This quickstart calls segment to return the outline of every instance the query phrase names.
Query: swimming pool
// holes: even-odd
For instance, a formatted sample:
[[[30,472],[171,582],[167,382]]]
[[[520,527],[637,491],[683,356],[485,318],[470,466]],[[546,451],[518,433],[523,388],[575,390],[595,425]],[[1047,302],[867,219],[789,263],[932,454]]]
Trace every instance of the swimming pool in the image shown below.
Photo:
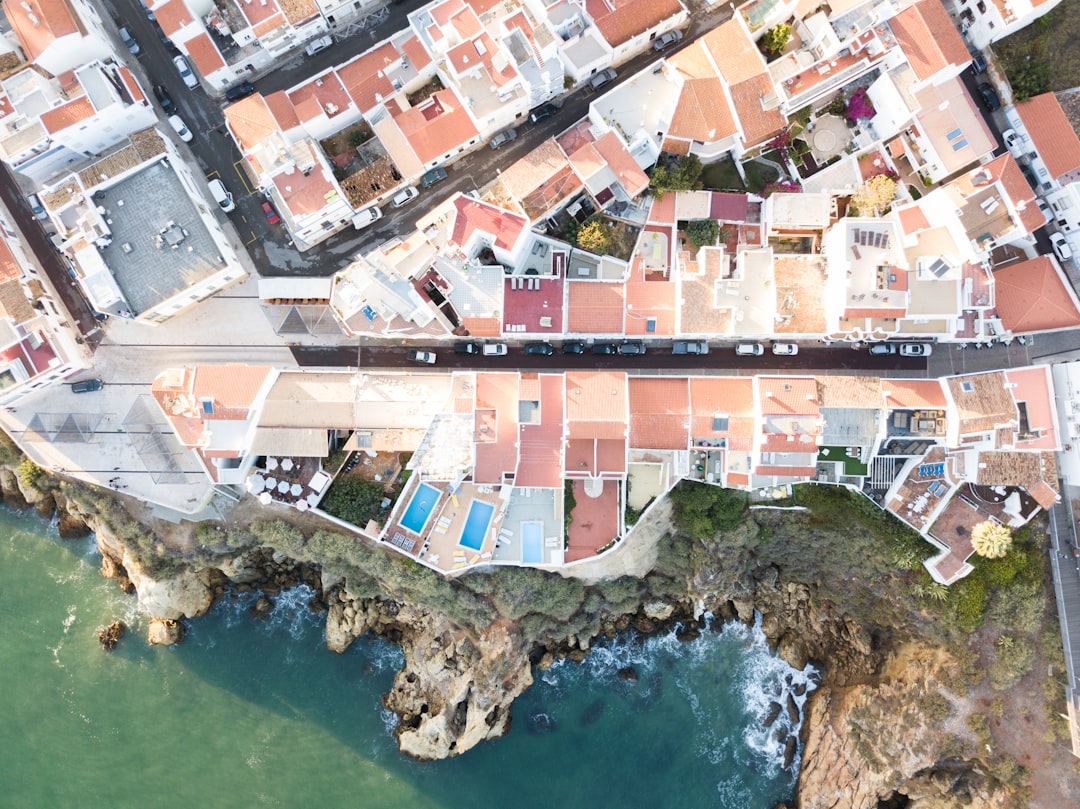
[[[400,525],[416,534],[420,534],[439,499],[441,493],[437,488],[425,483],[420,483],[409,504],[400,520]]]
[[[478,500],[472,500],[459,544],[467,548],[477,551],[481,549],[486,534],[494,511],[494,505]]]
[[[543,562],[543,523],[536,521],[531,522],[525,522],[521,524],[522,555],[522,563],[528,563],[539,564]]]

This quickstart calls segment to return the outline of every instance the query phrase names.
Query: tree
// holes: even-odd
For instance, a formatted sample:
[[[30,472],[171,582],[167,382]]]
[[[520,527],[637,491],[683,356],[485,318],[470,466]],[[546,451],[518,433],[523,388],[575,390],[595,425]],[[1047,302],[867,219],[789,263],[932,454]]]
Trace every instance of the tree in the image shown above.
[[[610,236],[608,230],[603,221],[595,220],[584,225],[578,232],[576,238],[576,243],[579,248],[598,255],[607,255],[610,242]]]
[[[871,215],[876,216],[886,212],[896,196],[897,182],[885,174],[879,174],[871,178],[862,184],[852,197],[851,202],[862,215]]]
[[[1012,534],[1010,528],[992,520],[988,520],[974,526],[971,533],[971,541],[974,551],[981,556],[990,559],[994,559],[1004,557],[1012,547]]]
[[[377,516],[381,509],[381,502],[385,495],[383,484],[353,476],[344,476],[335,481],[328,492],[322,506],[325,511],[332,515],[361,528],[365,526],[369,520]]]
[[[694,245],[695,249],[699,249],[703,246],[716,246],[720,231],[718,221],[711,219],[689,221],[681,229]]]
[[[1036,59],[1030,57],[1016,64],[1007,66],[1006,73],[1016,102],[1021,102],[1048,91],[1050,83],[1050,70],[1047,64]]]
[[[783,52],[789,41],[792,35],[792,26],[787,24],[780,24],[766,31],[761,40],[761,46],[763,50],[768,57],[777,57]]]
[[[663,160],[659,161],[652,171],[650,179],[650,190],[657,199],[661,199],[667,191],[693,190],[700,187],[700,178],[702,171],[702,165],[699,158],[694,155],[685,155],[677,160],[674,166],[669,168],[668,163]]]

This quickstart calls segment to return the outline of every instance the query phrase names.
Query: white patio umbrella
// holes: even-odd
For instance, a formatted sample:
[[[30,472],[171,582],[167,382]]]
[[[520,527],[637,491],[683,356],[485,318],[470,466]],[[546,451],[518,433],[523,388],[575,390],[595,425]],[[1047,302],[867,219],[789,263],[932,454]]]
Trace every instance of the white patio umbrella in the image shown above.
[[[303,500],[299,500],[295,505],[298,510],[302,511],[306,511],[310,508],[307,502]]]
[[[264,492],[258,495],[258,501],[264,505],[268,505],[273,501],[269,492]]]
[[[271,491],[276,488],[278,482],[276,478],[271,477],[267,477],[264,481],[264,485],[266,490]]]
[[[278,491],[283,494],[287,493],[289,491],[290,485],[287,481],[281,481],[278,485]]]
[[[278,466],[278,462],[276,458],[271,457],[267,457],[266,462],[266,468],[269,470],[276,470]]]
[[[286,458],[281,461],[281,468],[286,471],[290,470],[294,467],[294,463],[291,458]]]
[[[263,488],[261,478],[257,480],[255,476],[250,476],[246,482],[246,487],[248,491],[254,494],[261,492]]]
[[[256,492],[261,491],[266,488],[266,480],[261,474],[255,473],[249,477],[249,480],[254,487]]]
[[[290,488],[290,493],[294,496],[298,496],[303,492],[303,487],[298,483],[293,483]]]

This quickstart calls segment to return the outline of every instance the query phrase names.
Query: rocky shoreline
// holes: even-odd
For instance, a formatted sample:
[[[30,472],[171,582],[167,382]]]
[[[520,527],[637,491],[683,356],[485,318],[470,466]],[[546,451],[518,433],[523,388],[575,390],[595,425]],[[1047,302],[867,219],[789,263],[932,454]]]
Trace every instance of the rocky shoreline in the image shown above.
[[[272,597],[282,589],[304,583],[315,591],[312,608],[326,611],[326,643],[330,650],[342,653],[353,640],[371,631],[401,646],[406,660],[383,704],[401,718],[395,731],[401,751],[423,761],[458,755],[509,730],[513,701],[533,683],[533,666],[542,670],[559,657],[583,660],[595,639],[630,629],[647,634],[680,625],[685,632],[698,632],[704,615],[750,623],[759,620],[762,631],[783,659],[798,669],[812,661],[821,667],[824,682],[806,701],[800,740],[786,740],[789,762],[802,749],[797,805],[808,809],[841,806],[870,809],[881,806],[938,807],[1011,805],[1015,791],[980,768],[978,760],[927,740],[938,731],[915,712],[898,728],[896,707],[918,705],[935,686],[947,680],[950,662],[935,650],[916,650],[815,596],[815,585],[784,580],[776,564],[758,564],[750,575],[720,587],[700,571],[681,597],[643,598],[605,614],[585,632],[561,635],[550,631],[526,638],[520,622],[502,618],[478,628],[460,625],[438,610],[365,588],[355,593],[348,578],[265,547],[240,552],[212,567],[178,567],[173,576],[154,578],[99,514],[89,512],[60,490],[25,490],[11,468],[0,471],[0,485],[7,503],[58,515],[62,536],[79,536],[93,530],[102,556],[102,573],[136,596],[151,616],[149,643],[180,642],[185,622],[203,616],[218,599],[233,591],[259,591],[263,597],[252,612],[256,615],[272,609]],[[793,709],[785,700],[775,714]]]

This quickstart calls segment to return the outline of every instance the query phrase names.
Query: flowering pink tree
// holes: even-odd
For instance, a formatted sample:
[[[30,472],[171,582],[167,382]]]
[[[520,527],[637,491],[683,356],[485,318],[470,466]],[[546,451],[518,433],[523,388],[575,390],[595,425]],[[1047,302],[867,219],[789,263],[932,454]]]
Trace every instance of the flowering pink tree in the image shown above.
[[[860,119],[867,119],[871,118],[876,114],[876,110],[867,95],[865,88],[860,87],[853,93],[848,102],[845,117],[850,121],[854,122]]]
[[[767,197],[774,193],[802,193],[802,188],[799,182],[783,178],[766,185],[763,191],[763,196]]]

